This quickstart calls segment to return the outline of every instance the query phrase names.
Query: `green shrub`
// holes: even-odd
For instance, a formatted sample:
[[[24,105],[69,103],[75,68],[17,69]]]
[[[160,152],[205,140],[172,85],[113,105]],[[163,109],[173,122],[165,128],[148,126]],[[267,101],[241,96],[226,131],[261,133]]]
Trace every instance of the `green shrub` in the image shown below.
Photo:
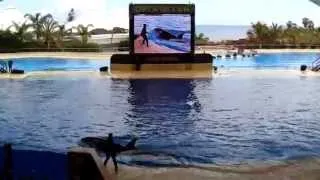
[[[68,41],[64,43],[64,48],[61,49],[64,51],[81,52],[99,52],[101,51],[101,47],[97,44],[93,43],[89,43],[84,45],[78,40],[71,40],[73,41]]]
[[[195,45],[206,45],[209,43],[207,42],[209,41],[205,40],[197,39],[199,40],[195,40]]]
[[[23,47],[23,43],[17,36],[13,34],[9,31],[0,31],[0,52],[15,52],[19,50],[19,49]]]
[[[129,40],[123,40],[125,41],[120,41],[119,45],[118,46],[118,50],[121,51],[129,51],[130,47],[129,49],[130,45]]]

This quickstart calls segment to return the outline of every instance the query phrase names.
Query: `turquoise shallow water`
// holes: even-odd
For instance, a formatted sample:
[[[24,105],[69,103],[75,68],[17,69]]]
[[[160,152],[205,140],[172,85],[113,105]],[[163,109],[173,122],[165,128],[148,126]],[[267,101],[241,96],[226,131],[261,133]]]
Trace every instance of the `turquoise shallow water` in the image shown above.
[[[268,54],[264,53],[266,54],[260,54],[257,56],[252,57],[248,57],[228,58],[218,59],[214,60],[214,64],[219,67],[222,68],[240,68],[261,69],[298,69],[303,64],[310,66],[311,66],[312,62],[316,60],[320,55],[319,53],[288,53]]]
[[[10,59],[14,61],[13,66],[13,68],[21,69],[27,71],[27,72],[40,71],[82,71],[80,70],[98,71],[100,67],[107,66],[109,66],[109,60],[97,60],[75,59],[71,59],[51,58],[21,58],[17,59]]]

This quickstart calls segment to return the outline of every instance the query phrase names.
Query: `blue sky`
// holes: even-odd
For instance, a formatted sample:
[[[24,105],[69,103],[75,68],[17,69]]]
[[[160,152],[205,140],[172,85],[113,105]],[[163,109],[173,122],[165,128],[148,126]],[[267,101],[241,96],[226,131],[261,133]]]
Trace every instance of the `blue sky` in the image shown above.
[[[273,22],[283,24],[289,20],[300,23],[303,17],[308,17],[314,20],[315,24],[320,26],[320,7],[312,3],[308,0],[192,0],[188,1],[184,0],[92,0],[88,1],[80,0],[4,0],[4,2],[0,2],[0,25],[5,26],[12,21],[23,21],[23,14],[39,12],[45,13],[49,12],[55,15],[56,18],[63,21],[67,11],[71,8],[75,8],[78,13],[78,20],[73,24],[82,23],[91,23],[98,27],[103,27],[108,28],[116,26],[128,27],[128,5],[130,2],[139,3],[185,3],[192,2],[196,4],[196,24],[235,25],[248,25],[252,22],[260,20],[269,24]]]

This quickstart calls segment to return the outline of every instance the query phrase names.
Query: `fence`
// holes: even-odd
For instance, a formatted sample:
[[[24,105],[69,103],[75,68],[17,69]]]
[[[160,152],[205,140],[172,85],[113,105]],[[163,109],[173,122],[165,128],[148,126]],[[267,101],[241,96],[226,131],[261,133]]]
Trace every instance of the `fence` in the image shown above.
[[[262,44],[244,43],[230,43],[220,44],[216,43],[216,44],[205,45],[201,45],[201,47],[216,47],[223,46],[244,48],[259,49],[282,49],[286,48],[291,49],[313,49],[320,48],[320,44],[303,43],[295,44],[276,44],[266,43]]]
[[[236,49],[240,48],[245,49],[320,49],[320,44],[212,44],[210,45],[205,45],[197,46],[196,45],[195,50],[206,50],[225,49],[229,50],[230,49]],[[6,53],[27,52],[127,52],[131,49],[127,46],[119,46],[119,44],[115,44],[111,45],[107,45],[103,46],[103,45],[96,48],[29,48],[7,49],[0,49],[0,53]]]
[[[0,49],[0,53],[8,53],[27,52],[114,52],[129,51],[129,47],[100,47],[98,48],[48,48],[28,48],[10,49]]]

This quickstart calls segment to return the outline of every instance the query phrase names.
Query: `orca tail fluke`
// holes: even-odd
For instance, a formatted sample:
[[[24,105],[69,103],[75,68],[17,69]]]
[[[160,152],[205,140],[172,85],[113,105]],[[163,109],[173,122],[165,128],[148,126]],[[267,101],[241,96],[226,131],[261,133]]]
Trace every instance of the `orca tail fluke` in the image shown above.
[[[126,146],[126,149],[131,150],[132,150],[136,149],[135,145],[137,140],[139,140],[137,138],[133,138]]]

